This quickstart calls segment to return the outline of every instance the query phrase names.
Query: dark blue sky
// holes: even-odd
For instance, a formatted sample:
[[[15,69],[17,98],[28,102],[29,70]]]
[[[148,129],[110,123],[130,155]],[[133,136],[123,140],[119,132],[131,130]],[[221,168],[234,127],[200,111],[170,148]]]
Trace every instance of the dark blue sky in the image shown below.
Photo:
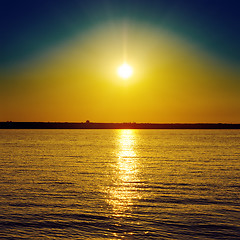
[[[1,32],[0,45],[0,68],[7,69],[22,61],[37,55],[43,51],[46,51],[53,46],[69,39],[79,34],[84,34],[84,31],[104,21],[113,21],[119,19],[127,19],[151,24],[157,27],[161,26],[195,43],[205,50],[219,58],[221,58],[230,63],[236,65],[240,63],[240,17],[239,13],[240,7],[240,1],[236,0],[217,0],[185,1],[137,0],[56,0],[58,1],[50,0],[23,0],[19,1],[9,0],[2,0],[0,9],[0,28]]]

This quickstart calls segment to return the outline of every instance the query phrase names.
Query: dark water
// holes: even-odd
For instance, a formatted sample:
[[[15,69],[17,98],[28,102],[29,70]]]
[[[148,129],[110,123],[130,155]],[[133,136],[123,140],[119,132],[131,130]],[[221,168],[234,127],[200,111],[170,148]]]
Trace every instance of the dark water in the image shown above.
[[[240,203],[239,199],[240,181],[240,130],[235,130],[0,130],[0,239],[7,239],[240,239]]]

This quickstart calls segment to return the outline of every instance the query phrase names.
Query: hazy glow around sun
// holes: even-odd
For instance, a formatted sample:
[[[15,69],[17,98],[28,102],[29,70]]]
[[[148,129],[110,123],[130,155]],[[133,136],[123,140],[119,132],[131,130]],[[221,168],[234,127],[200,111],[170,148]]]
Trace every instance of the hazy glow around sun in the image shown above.
[[[126,63],[124,63],[119,67],[118,67],[117,71],[119,76],[124,79],[126,79],[132,76],[133,72],[133,70],[131,66]]]

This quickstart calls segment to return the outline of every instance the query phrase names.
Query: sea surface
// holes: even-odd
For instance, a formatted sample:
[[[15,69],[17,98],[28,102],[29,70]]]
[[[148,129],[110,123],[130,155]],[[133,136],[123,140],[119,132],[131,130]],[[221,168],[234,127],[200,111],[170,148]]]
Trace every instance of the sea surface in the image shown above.
[[[163,239],[240,239],[240,130],[0,130],[0,239]]]

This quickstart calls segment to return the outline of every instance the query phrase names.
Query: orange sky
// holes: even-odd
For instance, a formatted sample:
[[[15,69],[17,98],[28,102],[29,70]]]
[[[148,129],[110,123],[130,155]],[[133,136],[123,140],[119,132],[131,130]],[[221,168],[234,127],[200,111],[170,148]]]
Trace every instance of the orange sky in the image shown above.
[[[9,71],[0,70],[0,76],[5,81],[1,83],[0,96],[0,121],[58,121],[79,122],[89,120],[95,122],[143,122],[176,123],[214,122],[235,123],[240,123],[240,69],[230,64],[222,58],[218,58],[188,39],[160,27],[134,21],[121,21],[115,22],[107,21],[97,24],[72,38],[60,43],[38,55],[21,62]],[[127,80],[122,80],[117,74],[117,68],[125,61],[134,68],[134,74]]]

